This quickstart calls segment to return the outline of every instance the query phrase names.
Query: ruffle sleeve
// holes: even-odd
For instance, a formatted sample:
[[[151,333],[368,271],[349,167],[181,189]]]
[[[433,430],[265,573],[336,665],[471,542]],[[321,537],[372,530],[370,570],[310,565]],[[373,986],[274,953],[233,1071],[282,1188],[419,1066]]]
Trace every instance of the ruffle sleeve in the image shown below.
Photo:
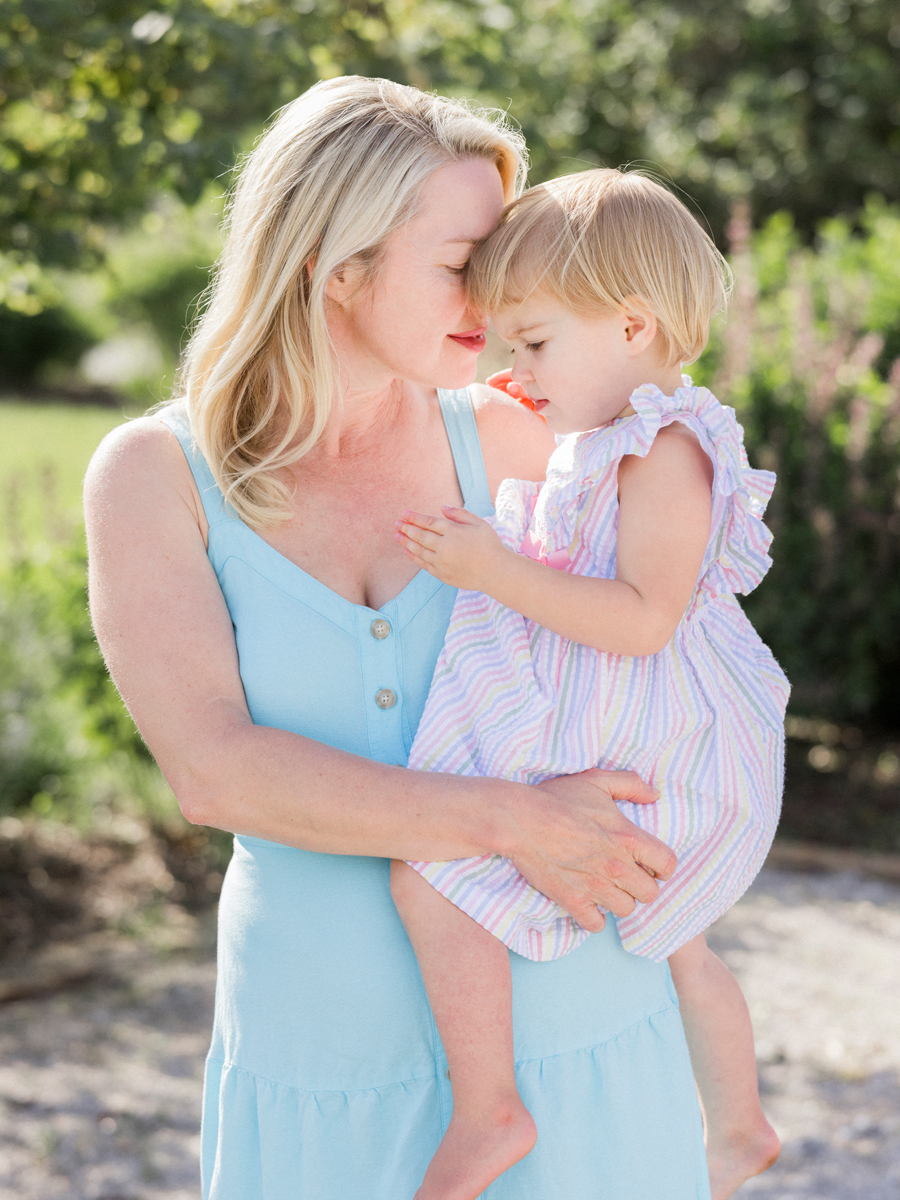
[[[551,542],[561,514],[584,505],[583,495],[609,474],[610,466],[626,455],[646,456],[660,429],[677,421],[692,429],[714,466],[714,523],[698,591],[708,597],[724,593],[750,593],[773,565],[768,550],[773,537],[762,518],[776,482],[774,473],[750,468],[743,442],[743,431],[732,408],[723,406],[708,389],[686,385],[668,397],[655,385],[643,385],[630,398],[636,413],[597,430],[568,437],[551,457],[545,486],[540,491],[532,525]]]

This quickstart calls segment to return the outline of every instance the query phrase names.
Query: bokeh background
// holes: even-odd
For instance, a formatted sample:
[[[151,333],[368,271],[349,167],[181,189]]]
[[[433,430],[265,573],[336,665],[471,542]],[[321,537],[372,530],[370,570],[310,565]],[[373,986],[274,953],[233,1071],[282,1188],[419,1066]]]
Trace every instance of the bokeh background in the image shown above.
[[[737,278],[733,304],[691,374],[738,410],[753,464],[779,473],[768,519],[775,535],[773,571],[744,607],[792,679],[787,790],[781,836],[787,856],[853,852],[887,871],[900,848],[900,12],[893,0],[351,0],[169,0],[149,9],[137,0],[0,0],[0,846],[0,942],[10,999],[63,986],[76,967],[48,968],[46,987],[20,967],[61,942],[104,936],[165,937],[212,912],[230,849],[226,835],[186,825],[106,676],[86,614],[80,482],[89,456],[104,432],[171,393],[179,356],[220,248],[220,224],[234,168],[277,108],[320,79],[351,73],[382,76],[510,112],[528,137],[532,183],[599,164],[646,166],[679,192],[729,256]]]

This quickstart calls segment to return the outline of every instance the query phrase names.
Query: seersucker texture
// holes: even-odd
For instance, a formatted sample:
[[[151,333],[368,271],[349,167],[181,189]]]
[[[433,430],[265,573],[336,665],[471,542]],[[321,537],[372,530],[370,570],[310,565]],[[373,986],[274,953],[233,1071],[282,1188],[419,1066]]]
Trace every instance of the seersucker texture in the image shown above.
[[[734,411],[688,380],[671,398],[649,384],[630,397],[635,413],[592,432],[567,436],[551,458],[545,484],[506,479],[501,486],[492,523],[506,545],[554,567],[597,578],[615,578],[618,464],[624,455],[647,455],[660,429],[679,421],[696,435],[714,467],[711,533],[695,593],[670,643],[655,656],[633,657],[596,651],[553,633],[481,593],[460,591],[408,763],[413,768],[534,783],[594,767],[633,770],[661,791],[656,804],[619,803],[623,814],[675,850],[679,867],[654,900],[617,922],[622,943],[632,953],[661,961],[702,931],[738,900],[758,872],[774,837],[783,790],[784,716],[790,685],[739,606],[735,594],[752,592],[769,569],[771,535],[762,518],[776,480],[771,472],[750,469]],[[411,863],[434,887],[513,950],[533,960],[554,959],[577,947],[588,935],[567,913],[527,883],[511,862],[497,854],[468,860]]]

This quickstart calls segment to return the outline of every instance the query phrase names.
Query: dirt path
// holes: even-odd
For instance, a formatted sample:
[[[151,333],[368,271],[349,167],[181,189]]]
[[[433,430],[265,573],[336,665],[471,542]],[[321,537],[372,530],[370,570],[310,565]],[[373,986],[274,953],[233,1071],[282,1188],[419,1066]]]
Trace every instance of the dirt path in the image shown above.
[[[806,875],[766,870],[742,902],[717,925],[710,940],[739,977],[754,1017],[764,1105],[785,1146],[776,1167],[743,1187],[739,1196],[763,1200],[899,1200],[900,1188],[900,886],[861,879],[853,874]]]
[[[814,876],[768,869],[747,896],[715,929],[710,940],[742,980],[756,1024],[765,1105],[786,1146],[776,1168],[744,1187],[739,1195],[764,1200],[900,1200],[900,886],[868,881],[851,874]],[[211,1015],[215,968],[208,926],[198,926],[175,947],[131,949],[95,983],[39,999],[22,1000],[0,1007],[0,1200],[196,1200],[200,1080]]]

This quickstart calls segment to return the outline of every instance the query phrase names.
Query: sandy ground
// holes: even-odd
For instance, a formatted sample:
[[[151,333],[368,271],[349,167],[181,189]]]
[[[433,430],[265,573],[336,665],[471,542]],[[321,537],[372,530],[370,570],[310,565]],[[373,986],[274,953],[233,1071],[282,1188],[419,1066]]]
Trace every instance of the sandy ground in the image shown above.
[[[741,980],[755,1021],[765,1106],[785,1145],[779,1164],[739,1192],[751,1200],[900,1200],[900,886],[864,880],[853,874],[812,875],[767,869],[744,900],[712,931],[711,940]],[[0,1200],[197,1200],[200,1080],[210,1023],[215,971],[209,923],[182,930],[175,942],[111,950],[99,980],[40,998],[24,999],[0,1007]]]

